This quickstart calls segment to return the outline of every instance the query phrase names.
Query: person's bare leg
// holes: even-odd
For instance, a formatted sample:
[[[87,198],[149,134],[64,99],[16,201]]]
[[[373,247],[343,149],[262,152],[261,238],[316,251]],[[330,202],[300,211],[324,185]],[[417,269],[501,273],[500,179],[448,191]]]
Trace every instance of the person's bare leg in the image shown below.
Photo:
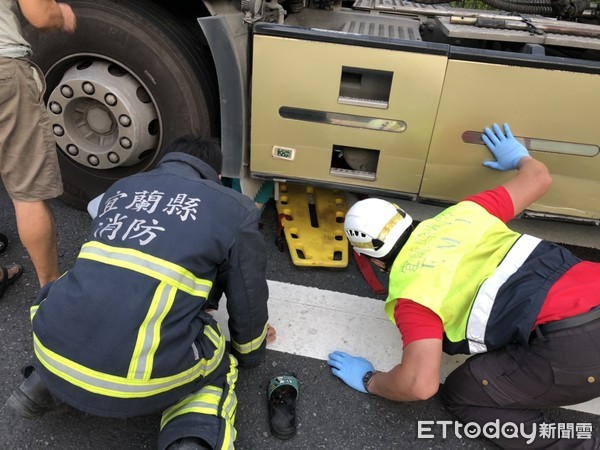
[[[17,227],[20,239],[27,251],[32,261],[36,271],[40,285],[43,286],[49,282],[57,279],[60,275],[55,227],[52,213],[48,204],[44,201],[25,202],[13,200],[16,214]]]

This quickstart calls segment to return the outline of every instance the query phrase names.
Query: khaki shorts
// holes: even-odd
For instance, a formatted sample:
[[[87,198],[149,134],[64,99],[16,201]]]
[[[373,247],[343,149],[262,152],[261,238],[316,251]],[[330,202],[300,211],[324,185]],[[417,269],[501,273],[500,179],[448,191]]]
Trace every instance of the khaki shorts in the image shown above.
[[[58,197],[63,191],[55,141],[51,132],[49,116],[43,101],[45,83],[43,75],[36,65],[24,59],[0,57],[0,131],[0,175],[8,193],[13,200],[24,201],[37,201]]]

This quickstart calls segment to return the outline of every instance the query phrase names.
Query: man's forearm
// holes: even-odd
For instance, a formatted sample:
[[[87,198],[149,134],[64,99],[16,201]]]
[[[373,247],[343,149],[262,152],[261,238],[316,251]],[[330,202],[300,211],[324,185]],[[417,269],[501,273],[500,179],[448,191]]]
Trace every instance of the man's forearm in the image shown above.
[[[514,205],[515,215],[519,214],[546,193],[552,183],[552,178],[545,164],[540,161],[528,156],[521,159],[517,167],[518,171],[514,178],[503,184],[511,197]]]
[[[492,161],[484,161],[484,165],[495,170],[504,171],[518,169],[517,174],[503,185],[511,197],[514,207],[514,214],[517,215],[527,208],[542,196],[550,187],[553,182],[547,167],[542,162],[535,159],[531,156],[525,146],[515,139],[508,124],[504,124],[504,132],[497,124],[493,124],[492,128],[486,127],[481,138],[496,159]]]
[[[415,401],[426,400],[436,394],[439,383],[425,383],[402,370],[402,366],[400,365],[388,372],[378,372],[374,374],[368,387],[369,393],[375,395],[395,401]]]
[[[18,0],[19,5],[24,16],[33,27],[43,30],[61,30],[64,26],[64,19],[62,10],[55,0]]]

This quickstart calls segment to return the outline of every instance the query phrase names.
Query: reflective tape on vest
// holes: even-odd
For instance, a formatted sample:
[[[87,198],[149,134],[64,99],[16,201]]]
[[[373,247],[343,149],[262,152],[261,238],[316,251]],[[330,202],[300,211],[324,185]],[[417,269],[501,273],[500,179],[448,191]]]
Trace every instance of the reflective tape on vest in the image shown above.
[[[541,239],[527,235],[522,235],[514,244],[494,273],[481,286],[473,303],[467,324],[466,335],[469,345],[469,350],[471,354],[486,352],[487,348],[485,341],[485,332],[490,315],[499,290],[508,279],[512,275],[520,268],[541,241]]]
[[[174,263],[144,253],[137,250],[114,247],[96,241],[92,241],[83,245],[79,257],[135,271],[171,285],[191,295],[200,297],[207,298],[213,283],[208,280],[195,277],[190,271]]]

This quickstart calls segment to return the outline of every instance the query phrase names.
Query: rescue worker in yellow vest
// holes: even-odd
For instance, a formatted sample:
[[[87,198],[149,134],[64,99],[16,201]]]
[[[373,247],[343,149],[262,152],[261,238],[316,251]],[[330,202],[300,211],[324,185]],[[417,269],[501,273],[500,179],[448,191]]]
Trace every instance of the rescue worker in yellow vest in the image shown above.
[[[267,324],[266,248],[258,226],[260,213],[250,198],[222,185],[219,175],[223,158],[218,143],[189,136],[174,141],[156,169],[116,181],[103,195],[88,240],[82,247],[74,266],[56,281],[42,290],[31,312],[35,361],[26,371],[27,378],[7,402],[18,414],[29,418],[38,416],[62,402],[91,415],[123,418],[162,412],[158,445],[159,449],[232,449],[236,434],[235,428],[237,365],[257,365],[265,355],[268,328],[270,339],[275,331]],[[216,307],[222,294],[226,295],[231,343],[229,352],[220,326],[207,310]]]
[[[447,409],[463,422],[504,448],[600,448],[600,442],[590,423],[571,428],[569,433],[546,420],[543,409],[585,402],[600,396],[600,264],[581,260],[559,245],[510,230],[505,224],[549,190],[552,181],[547,166],[531,157],[505,124],[503,130],[495,123],[492,128],[486,128],[482,139],[496,159],[483,164],[495,170],[517,170],[515,176],[496,188],[474,195],[415,226],[410,216],[393,203],[375,198],[359,201],[350,208],[345,218],[345,231],[354,249],[384,270],[390,270],[389,293],[385,306],[386,313],[399,329],[404,345],[401,363],[388,372],[377,371],[367,359],[338,351],[330,354],[328,362],[334,374],[356,390],[399,401],[426,400],[439,390],[442,353],[474,355],[450,374],[443,385],[441,397]]]

